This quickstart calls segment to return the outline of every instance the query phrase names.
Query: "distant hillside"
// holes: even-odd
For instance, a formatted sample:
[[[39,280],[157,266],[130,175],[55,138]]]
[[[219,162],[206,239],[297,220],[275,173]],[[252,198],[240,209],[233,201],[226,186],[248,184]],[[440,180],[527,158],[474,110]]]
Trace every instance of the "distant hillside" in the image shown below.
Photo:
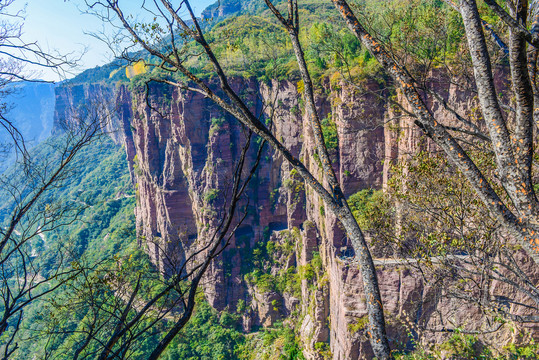
[[[211,19],[219,21],[231,16],[249,13],[250,14],[257,14],[267,9],[263,0],[226,0],[222,1],[219,1],[209,6],[202,12],[201,17],[203,19]],[[277,1],[273,3],[280,3]]]
[[[246,78],[256,78],[266,81],[270,79],[289,79],[300,80],[293,52],[286,33],[262,0],[219,0],[202,11],[200,25],[204,27],[205,37],[228,75]],[[366,50],[361,50],[358,42],[341,23],[336,31],[332,26],[340,21],[333,4],[320,0],[307,0],[299,3],[299,10],[306,25],[302,32],[307,60],[313,67],[313,77],[317,79],[324,75],[330,75],[343,66],[342,61],[355,65],[368,58]],[[132,88],[143,89],[148,80],[165,76],[163,72],[155,68],[141,66],[142,63],[128,65],[125,60],[117,59],[111,63],[85,71],[64,84],[68,86],[86,84],[131,84]],[[213,68],[204,56],[188,58],[183,64],[192,72],[201,78],[210,78],[214,76]],[[277,8],[286,13],[286,3],[282,1],[273,1]],[[145,62],[156,63],[160,62],[146,54],[140,53]],[[163,47],[171,39],[165,37]],[[362,69],[355,69],[354,74],[360,73]],[[340,55],[336,56],[333,50],[337,51]],[[130,54],[135,58],[140,55]],[[328,24],[321,25],[322,21]]]

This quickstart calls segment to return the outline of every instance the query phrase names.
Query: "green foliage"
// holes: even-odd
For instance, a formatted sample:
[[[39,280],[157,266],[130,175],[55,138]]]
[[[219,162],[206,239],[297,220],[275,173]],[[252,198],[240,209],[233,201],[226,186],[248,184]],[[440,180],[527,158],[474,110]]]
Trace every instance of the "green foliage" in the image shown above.
[[[365,315],[359,318],[353,323],[348,324],[347,328],[351,334],[355,334],[359,331],[365,329],[369,323],[368,315]]]
[[[211,126],[219,128],[222,126],[225,120],[225,118],[221,117],[217,118],[213,117],[211,119]]]
[[[267,252],[269,256],[273,255],[273,254],[275,250],[275,242],[274,242],[270,240],[270,241],[267,242],[266,247]]]
[[[164,359],[170,360],[183,359],[212,360],[216,359],[223,360],[230,360],[237,359],[240,352],[244,349],[245,337],[238,327],[239,319],[239,315],[234,315],[224,311],[220,313],[211,308],[207,302],[203,301],[197,307],[192,317],[180,334],[175,338],[163,356]]]
[[[293,329],[281,324],[276,324],[275,328],[269,329],[265,329],[251,338],[243,345],[239,347],[239,351],[237,351],[238,359],[245,360],[268,360],[272,359],[281,360],[305,360],[298,339],[295,334]]]
[[[263,293],[275,290],[276,286],[275,281],[275,277],[272,275],[258,272],[255,270],[252,274],[253,283],[259,291]]]
[[[58,201],[69,204],[78,215],[79,220],[46,233],[48,246],[56,245],[67,246],[78,256],[84,253],[88,260],[97,261],[115,255],[134,241],[134,211],[135,199],[126,162],[125,150],[114,144],[109,137],[103,136],[97,141],[83,149],[74,160],[65,179],[51,190],[44,194],[42,202],[38,206],[53,206]],[[41,161],[54,162],[57,158],[56,149],[65,139],[61,136],[42,144],[32,151],[37,164]],[[1,193],[0,219],[8,216],[12,202],[7,193]],[[54,267],[56,253],[44,250],[38,259],[43,263]]]
[[[361,44],[357,38],[346,28],[341,25],[337,25],[326,22],[315,22],[308,31],[307,41],[308,47],[307,56],[312,62],[314,71],[324,71],[328,69],[341,71],[357,65],[360,57],[364,55],[361,51]]]
[[[382,190],[364,189],[348,197],[348,203],[360,227],[365,230],[375,230],[383,227],[390,226],[389,221],[390,223],[391,207],[389,202]]]
[[[447,341],[440,346],[441,349],[447,351],[453,357],[463,359],[471,359],[475,360],[492,359],[493,356],[489,349],[480,342],[476,336],[464,334],[456,333]]]
[[[306,280],[308,284],[311,288],[315,288],[317,283],[319,287],[323,282],[323,266],[321,257],[319,252],[313,251],[311,260],[306,264],[304,266],[300,266],[298,270],[300,280]]]
[[[323,265],[321,257],[319,252],[317,251],[313,251],[312,256],[311,263],[316,273],[321,273],[321,272],[323,269]]]
[[[280,304],[275,298],[274,300],[272,300],[271,304],[273,308],[274,311],[278,311]]]
[[[300,79],[289,36],[261,0],[252,1],[228,0],[227,9],[238,9],[227,16],[203,21],[205,36],[217,58],[228,75],[246,78],[257,78],[261,81]],[[439,66],[448,61],[458,61],[463,38],[463,28],[459,15],[441,0],[393,0],[387,1],[368,0],[359,2],[357,11],[371,31],[407,65],[413,58],[422,68]],[[299,10],[302,26],[300,36],[310,70],[315,83],[320,84],[323,77],[335,80],[342,76],[360,78],[380,74],[380,65],[361,45],[359,40],[344,26],[333,4],[320,0],[307,0],[299,3]],[[129,82],[132,90],[142,91],[150,78],[164,78],[186,80],[182,74],[168,74],[156,68],[128,79],[124,76],[126,63],[118,61],[113,64],[87,71],[70,82],[74,83],[97,82]],[[203,56],[188,56],[185,65],[188,70],[203,79],[212,78],[215,74],[210,62]],[[183,54],[197,54],[201,52],[200,46],[192,41],[186,41]],[[286,14],[286,3],[277,1],[276,6]],[[498,18],[487,12],[486,20],[495,23]],[[146,24],[149,33],[153,33],[155,24]],[[157,62],[149,56],[143,60],[147,63]],[[219,15],[216,9],[208,12]],[[157,36],[161,41],[164,36]]]
[[[35,206],[53,206],[58,202],[69,205],[78,216],[77,220],[44,232],[44,240],[36,241],[32,249],[38,256],[33,261],[36,268],[42,267],[41,275],[45,276],[59,266],[59,257],[64,257],[64,262],[73,268],[88,265],[116,263],[116,259],[132,254],[135,258],[139,256],[135,248],[135,230],[134,209],[135,201],[124,149],[114,144],[108,136],[104,136],[85,148],[78,154],[63,181],[43,195],[43,202]],[[77,336],[69,332],[85,325],[86,307],[74,308],[84,298],[72,292],[74,281],[46,297],[29,305],[25,310],[22,325],[21,338],[33,338],[32,342],[19,339],[20,350],[14,354],[13,359],[26,359],[28,354],[40,355],[48,341],[46,337],[34,337],[53,324],[66,331],[56,335],[53,341],[49,343],[49,350],[69,348],[77,341]],[[38,164],[54,164],[58,157],[57,150],[65,141],[64,136],[58,136],[32,150],[33,160]],[[4,193],[0,195],[3,206],[0,212],[2,218],[9,214],[11,203]],[[88,276],[103,283],[104,279],[95,273]],[[67,314],[59,310],[67,304],[69,308]],[[65,352],[65,356],[58,359],[69,358],[69,353]]]
[[[417,75],[427,76],[418,72],[429,68],[441,66],[448,61],[459,61],[459,51],[464,39],[464,29],[459,14],[441,0],[396,0],[380,2],[375,0],[367,0],[362,2],[358,11],[367,19],[364,23],[368,25],[371,33],[376,33],[378,37],[396,56],[407,64],[408,70],[417,71]],[[415,65],[417,68],[409,69]]]
[[[326,148],[331,152],[335,151],[338,147],[338,136],[337,129],[336,125],[331,116],[331,113],[326,118],[321,121],[321,125],[325,143]]]
[[[510,360],[535,360],[539,359],[539,343],[532,339],[526,344],[517,345],[513,344],[509,344],[504,350],[508,351],[506,356],[505,354],[505,359]]]
[[[79,255],[84,251],[89,260],[96,261],[116,255],[128,247],[134,239],[134,220],[133,211],[135,200],[126,163],[125,153],[123,149],[116,147],[108,137],[103,142],[92,147],[77,162],[77,170],[82,177],[79,182],[74,177],[68,189],[57,194],[58,198],[67,199],[74,199],[87,205],[82,215],[81,220],[68,227],[62,228],[52,235],[52,239],[71,239],[72,243],[80,244]],[[111,152],[113,153],[100,161],[101,156]],[[98,241],[106,237],[106,241]]]
[[[283,183],[283,187],[291,191],[293,198],[292,202],[294,205],[299,203],[303,194],[305,190],[305,185],[303,180],[294,168],[290,172],[289,177],[284,179]]]
[[[250,252],[247,249],[242,251],[242,271],[245,275],[245,280],[257,288],[261,292],[275,291],[282,294],[286,292],[300,297],[301,289],[300,276],[298,270],[294,267],[280,269],[274,276],[271,272],[272,267],[277,265],[275,259],[283,256],[287,257],[292,256],[295,250],[299,228],[294,231],[284,230],[280,231],[280,241],[275,241],[269,238],[269,232],[266,236],[267,242],[259,241]]]
[[[411,353],[397,353],[399,352],[394,353],[395,359],[398,360],[435,360],[438,358],[433,355],[429,353],[422,349],[415,351]]]
[[[316,276],[316,274],[311,264],[306,264],[300,268],[300,279],[302,280],[306,280],[311,283],[315,280]]]
[[[130,80],[125,76],[125,70],[123,70],[127,62],[120,60],[116,60],[108,64],[90,69],[84,71],[72,79],[66,81],[65,85],[73,85],[93,83],[101,83],[122,82],[126,83]]]
[[[323,358],[328,360],[333,358],[333,356],[330,350],[330,347],[328,343],[324,342],[316,342],[314,346],[314,348],[317,352],[317,353],[323,357]]]
[[[425,152],[421,152],[407,160],[407,164],[401,163],[395,165],[392,170],[393,176],[389,183],[388,189],[392,197],[404,205],[402,233],[414,234],[414,238],[419,240],[416,246],[408,247],[412,256],[419,258],[425,258],[453,253],[473,253],[477,250],[483,251],[497,245],[493,241],[492,233],[497,226],[497,220],[491,216],[462,173],[448,165],[448,160],[440,155]],[[498,191],[500,186],[495,179],[494,166],[492,157],[489,153],[480,151],[470,152],[470,156],[488,178],[492,179],[491,183]]]
[[[239,299],[236,306],[237,312],[239,314],[240,314],[244,313],[247,308],[247,306],[244,300],[243,299]]]
[[[287,78],[295,68],[295,64],[291,58],[291,46],[287,35],[283,30],[265,17],[240,15],[236,17],[232,17],[217,24],[207,35],[208,40],[212,45],[221,62],[226,68],[229,74],[245,77],[257,77],[263,80]],[[202,70],[210,67],[197,60],[197,67]]]
[[[210,204],[214,202],[218,197],[220,192],[219,189],[211,189],[207,190],[204,196],[204,199],[207,204]]]
[[[449,339],[427,350],[420,348],[412,352],[406,353],[395,353],[396,360],[432,360],[440,358],[443,352],[445,358],[464,360],[534,360],[539,359],[539,345],[532,339],[529,343],[520,345],[510,344],[503,349],[501,353],[494,354],[490,348],[484,344],[474,335],[466,334],[456,331]]]
[[[220,117],[218,118],[211,118],[211,123],[209,132],[209,136],[210,138],[213,137],[214,134],[218,134],[222,127],[225,121],[225,118]]]

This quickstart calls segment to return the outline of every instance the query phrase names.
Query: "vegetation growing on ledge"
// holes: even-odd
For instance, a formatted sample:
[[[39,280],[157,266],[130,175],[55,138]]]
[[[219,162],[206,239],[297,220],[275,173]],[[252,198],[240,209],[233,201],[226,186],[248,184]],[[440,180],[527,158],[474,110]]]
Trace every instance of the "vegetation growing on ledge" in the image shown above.
[[[331,152],[335,152],[338,148],[338,134],[336,125],[330,113],[326,118],[321,121],[322,130],[326,147]]]
[[[270,360],[274,359],[293,360],[305,360],[297,337],[293,329],[281,323],[277,323],[273,328],[269,328],[249,336],[249,340],[245,345],[240,347],[241,350],[238,354],[240,360]]]
[[[280,258],[288,259],[291,256],[295,256],[295,245],[297,241],[298,231],[294,230],[290,231],[286,230],[279,231],[281,241],[277,242],[273,241],[272,238],[267,238],[267,242],[261,241],[256,243],[254,248],[250,254],[248,249],[244,250],[242,256],[242,264],[246,264],[243,270],[245,281],[255,287],[259,292],[263,293],[271,291],[275,291],[281,294],[288,293],[296,297],[301,296],[301,277],[297,268],[293,266],[288,268],[284,267],[276,261]],[[272,275],[272,268],[278,268],[277,274]]]

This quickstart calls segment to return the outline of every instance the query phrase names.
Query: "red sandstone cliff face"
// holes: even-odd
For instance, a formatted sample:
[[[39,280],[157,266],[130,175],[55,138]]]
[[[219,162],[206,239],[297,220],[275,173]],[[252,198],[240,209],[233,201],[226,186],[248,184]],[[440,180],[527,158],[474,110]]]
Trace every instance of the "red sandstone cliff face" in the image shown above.
[[[365,332],[366,311],[358,267],[341,256],[349,250],[345,235],[333,215],[325,211],[319,197],[304,186],[279,155],[268,149],[263,156],[256,178],[248,189],[248,215],[225,252],[212,266],[204,283],[204,292],[211,305],[217,309],[233,309],[240,299],[248,305],[244,318],[244,329],[248,331],[257,326],[266,326],[295,314],[293,321],[301,336],[308,359],[322,359],[320,352],[315,350],[317,343],[327,343],[334,359],[371,358]],[[244,131],[238,122],[200,94],[183,92],[160,86],[152,86],[147,100],[142,93],[131,93],[124,87],[113,89],[94,86],[57,89],[57,115],[68,114],[69,107],[87,98],[103,96],[115,99],[117,114],[112,127],[120,130],[115,137],[125,145],[137,192],[136,220],[139,243],[147,250],[155,264],[166,274],[178,266],[203,243],[215,227],[221,213],[234,165],[245,139]],[[339,146],[333,155],[335,168],[347,196],[365,188],[380,188],[388,181],[390,163],[431,144],[422,140],[420,132],[409,117],[397,117],[386,101],[371,93],[361,94],[348,87],[332,88],[328,83],[317,99],[322,118],[330,116],[336,124]],[[414,324],[439,329],[442,314],[453,321],[480,327],[483,320],[480,309],[447,304],[442,295],[443,289],[433,287],[415,270],[404,262],[380,263],[378,272],[392,342],[402,347],[411,346],[407,333]],[[275,104],[273,123],[275,135],[316,174],[320,172],[313,152],[313,141],[307,121],[302,114],[300,96],[294,83],[284,81],[262,84],[252,80],[235,80],[233,85],[257,114],[270,112],[264,104]],[[244,277],[252,265],[248,257],[259,242],[273,242],[278,250],[271,254],[273,260],[269,273],[276,275],[288,269],[305,269],[316,255],[321,263],[312,276],[302,280],[300,292],[284,291],[280,293],[259,288]],[[440,84],[438,90],[464,111],[472,106],[472,99],[449,84]],[[424,343],[441,341],[445,333],[420,334]],[[492,291],[511,297],[510,289],[494,286]],[[438,106],[432,106],[438,116],[449,116]],[[256,150],[253,146],[249,153],[249,163],[254,162]],[[376,83],[366,85],[371,90],[379,90]]]

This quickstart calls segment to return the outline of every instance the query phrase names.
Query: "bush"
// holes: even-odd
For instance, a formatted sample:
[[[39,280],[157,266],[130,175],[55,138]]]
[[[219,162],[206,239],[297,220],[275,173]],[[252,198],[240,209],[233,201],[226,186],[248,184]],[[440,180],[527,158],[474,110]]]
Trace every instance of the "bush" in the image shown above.
[[[330,152],[335,151],[338,147],[338,134],[336,125],[329,113],[326,118],[321,121],[322,130],[326,147]]]
[[[219,190],[217,189],[211,189],[207,191],[204,196],[204,199],[207,204],[211,204],[212,203],[216,200],[219,195]]]
[[[390,202],[385,197],[382,190],[364,189],[350,196],[348,200],[348,203],[360,227],[365,230],[374,230],[382,226],[387,225],[391,212]]]

